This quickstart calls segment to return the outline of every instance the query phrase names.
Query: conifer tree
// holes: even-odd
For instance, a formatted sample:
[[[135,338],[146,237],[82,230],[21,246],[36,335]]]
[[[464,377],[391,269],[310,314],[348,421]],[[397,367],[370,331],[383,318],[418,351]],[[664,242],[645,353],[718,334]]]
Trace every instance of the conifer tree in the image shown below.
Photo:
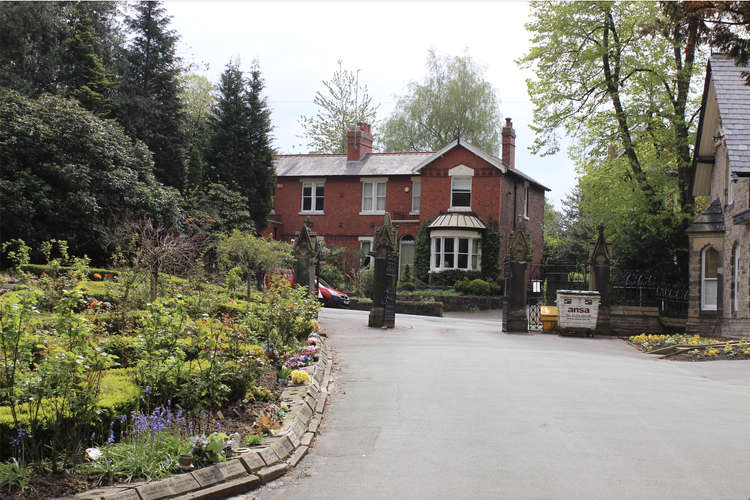
[[[155,173],[160,182],[182,189],[184,182],[184,137],[180,126],[183,110],[179,95],[180,62],[175,53],[178,35],[168,27],[170,20],[160,2],[142,1],[135,6],[135,16],[127,19],[127,26],[133,38],[127,51],[119,97],[117,116],[129,135],[145,142],[154,155]]]
[[[211,181],[221,183],[245,196],[248,208],[257,229],[261,230],[266,227],[266,217],[271,208],[271,199],[274,180],[273,165],[273,151],[270,146],[270,112],[262,95],[263,83],[257,64],[253,67],[249,82],[239,67],[239,63],[230,61],[222,75],[218,86],[219,94],[212,124],[213,133],[210,150]]]

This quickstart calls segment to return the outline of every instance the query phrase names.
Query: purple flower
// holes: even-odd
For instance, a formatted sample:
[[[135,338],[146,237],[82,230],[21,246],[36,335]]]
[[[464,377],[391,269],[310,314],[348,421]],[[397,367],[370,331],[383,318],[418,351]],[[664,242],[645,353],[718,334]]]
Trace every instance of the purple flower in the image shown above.
[[[9,441],[10,446],[15,447],[19,446],[22,442],[22,438],[26,435],[26,433],[23,427],[21,426],[20,425],[17,431],[17,435]]]
[[[108,438],[107,443],[111,444],[112,443],[115,441],[113,429],[114,422],[111,422],[110,427],[109,437]]]
[[[124,415],[121,415],[119,419],[120,419],[120,423],[125,423],[127,419],[127,415],[123,414]]]
[[[144,392],[146,396],[149,396],[151,393],[150,387],[146,386]]]

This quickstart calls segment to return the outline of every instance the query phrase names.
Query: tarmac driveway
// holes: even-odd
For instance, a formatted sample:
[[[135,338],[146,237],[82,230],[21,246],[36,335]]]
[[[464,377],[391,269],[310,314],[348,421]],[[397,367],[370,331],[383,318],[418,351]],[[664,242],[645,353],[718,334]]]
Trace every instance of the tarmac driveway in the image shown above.
[[[496,321],[398,315],[396,330],[368,329],[366,312],[326,309],[320,314],[335,353],[334,384],[319,437],[305,459],[286,476],[251,494],[262,500],[325,499],[602,499],[748,499],[750,495],[750,363],[744,360],[696,363],[659,360],[642,354],[617,339],[563,338],[551,335],[500,334]]]

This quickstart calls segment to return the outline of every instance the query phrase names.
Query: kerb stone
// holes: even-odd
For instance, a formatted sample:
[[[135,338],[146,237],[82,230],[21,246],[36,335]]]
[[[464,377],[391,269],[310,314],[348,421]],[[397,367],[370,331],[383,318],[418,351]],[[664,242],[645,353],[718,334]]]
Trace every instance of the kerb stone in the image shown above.
[[[279,461],[279,457],[271,447],[267,447],[260,450],[259,449],[259,453],[266,465],[267,466],[271,466]]]
[[[248,472],[254,472],[259,469],[266,465],[263,459],[259,453],[254,451],[241,454],[240,458]]]
[[[309,447],[314,436],[315,435],[311,432],[306,432],[303,436],[300,441],[301,445]]]
[[[287,436],[283,436],[283,437],[271,444],[271,447],[278,457],[282,460],[286,459],[294,450],[294,448],[291,442]]]
[[[276,465],[264,468],[258,471],[258,475],[262,483],[266,483],[281,476],[281,475],[285,474],[288,469],[288,465],[285,463],[281,463]]]
[[[184,495],[177,497],[172,500],[216,500],[225,499],[231,496],[244,493],[260,486],[261,482],[259,477],[255,475],[249,475],[247,476],[225,482]]]
[[[299,446],[292,455],[287,462],[291,467],[295,467],[304,456],[308,450],[308,446]]]
[[[138,494],[142,500],[157,500],[178,494],[172,490],[170,482],[166,480],[162,480],[160,481],[154,481],[138,487],[136,489]]]

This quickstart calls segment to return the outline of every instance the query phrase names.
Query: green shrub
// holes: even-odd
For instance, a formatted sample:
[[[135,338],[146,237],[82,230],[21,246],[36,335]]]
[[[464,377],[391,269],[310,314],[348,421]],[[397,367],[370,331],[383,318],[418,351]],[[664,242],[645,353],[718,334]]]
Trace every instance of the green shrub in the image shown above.
[[[401,278],[399,279],[398,286],[398,290],[412,291],[416,288],[412,276],[411,267],[407,263],[402,272]]]
[[[345,283],[345,275],[339,268],[332,264],[324,263],[320,269],[320,277],[328,283],[334,288],[339,290],[343,288]]]
[[[481,279],[475,279],[468,283],[468,290],[471,295],[483,296],[490,294],[490,285],[488,282]]]
[[[489,284],[490,290],[489,295],[496,296],[498,296],[503,295],[504,291],[504,286],[495,281],[490,281]]]
[[[456,281],[465,279],[470,280],[481,278],[481,273],[478,271],[469,271],[457,269],[451,269],[442,271],[429,273],[429,285],[437,287],[453,287]]]
[[[471,280],[465,279],[461,279],[457,281],[456,281],[453,286],[456,292],[465,293],[469,293],[469,288],[468,288],[470,281]]]

